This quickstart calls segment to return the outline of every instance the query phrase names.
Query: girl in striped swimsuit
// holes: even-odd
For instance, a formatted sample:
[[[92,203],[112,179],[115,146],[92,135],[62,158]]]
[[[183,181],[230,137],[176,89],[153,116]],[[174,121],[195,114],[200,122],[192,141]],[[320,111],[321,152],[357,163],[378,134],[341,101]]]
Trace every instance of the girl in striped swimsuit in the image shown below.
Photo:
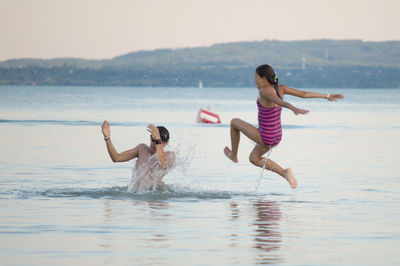
[[[240,137],[240,131],[250,139],[257,143],[249,157],[250,162],[256,166],[261,167],[265,164],[266,169],[270,170],[280,175],[287,180],[293,189],[297,187],[297,182],[290,168],[284,169],[279,165],[273,161],[269,159],[265,162],[262,156],[266,153],[273,147],[277,146],[280,142],[282,137],[281,118],[282,106],[291,110],[296,114],[306,114],[310,111],[297,108],[283,100],[283,95],[288,94],[303,98],[324,98],[330,101],[335,101],[344,97],[340,94],[324,94],[300,91],[286,86],[278,84],[278,79],[272,67],[268,65],[262,65],[256,68],[255,81],[259,91],[259,95],[257,100],[258,112],[258,128],[240,119],[236,118],[232,119],[230,128],[231,138],[231,149],[225,147],[224,152],[227,157],[237,164],[238,160],[237,156]]]

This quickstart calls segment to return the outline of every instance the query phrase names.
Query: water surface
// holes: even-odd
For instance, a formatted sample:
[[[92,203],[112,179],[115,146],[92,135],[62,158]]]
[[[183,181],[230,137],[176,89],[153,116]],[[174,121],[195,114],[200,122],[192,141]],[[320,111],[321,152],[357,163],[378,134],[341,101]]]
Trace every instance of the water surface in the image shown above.
[[[242,136],[239,152],[239,163],[235,165],[224,157],[222,150],[229,142],[229,120],[238,117],[256,125],[257,119],[256,106],[257,88],[161,88],[97,87],[0,87],[0,238],[0,259],[6,265],[81,264],[188,265],[276,264],[299,265],[398,265],[400,242],[400,178],[399,174],[400,156],[400,90],[391,89],[318,89],[324,93],[339,92],[345,94],[345,100],[335,103],[320,99],[299,99],[291,97],[285,98],[295,106],[311,110],[307,116],[294,116],[290,110],[283,110],[283,140],[270,156],[283,167],[292,167],[300,186],[292,191],[286,181],[271,172],[265,171],[257,188],[261,170],[248,163],[248,155],[255,144]],[[106,119],[110,121],[113,142],[119,152],[150,140],[145,126],[150,122],[167,127],[171,134],[170,149],[178,153],[178,165],[165,179],[165,190],[142,193],[128,193],[127,189],[132,173],[133,162],[113,164],[108,156],[100,128],[101,122]],[[203,125],[194,123],[199,107],[208,107],[221,115],[222,125]]]

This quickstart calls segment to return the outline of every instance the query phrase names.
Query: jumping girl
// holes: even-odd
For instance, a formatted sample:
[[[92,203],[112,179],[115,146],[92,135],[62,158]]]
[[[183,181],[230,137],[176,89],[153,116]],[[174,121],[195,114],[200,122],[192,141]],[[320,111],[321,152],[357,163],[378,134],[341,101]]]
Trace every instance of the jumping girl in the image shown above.
[[[264,160],[262,156],[280,143],[282,137],[281,118],[282,106],[291,110],[296,114],[306,114],[310,111],[297,108],[282,99],[287,94],[303,98],[324,98],[330,101],[335,101],[344,97],[340,94],[323,94],[312,92],[307,92],[294,89],[287,86],[278,84],[278,78],[270,65],[262,65],[256,68],[255,81],[259,91],[259,95],[257,100],[258,112],[258,128],[240,119],[236,118],[231,120],[230,135],[231,133],[231,149],[225,146],[224,154],[235,163],[239,162],[237,157],[240,138],[240,131],[250,139],[257,143],[249,157],[250,162],[256,166],[263,167],[280,175],[287,180],[293,189],[297,187],[297,182],[291,169],[290,168],[284,169],[279,165],[273,161],[269,159]]]

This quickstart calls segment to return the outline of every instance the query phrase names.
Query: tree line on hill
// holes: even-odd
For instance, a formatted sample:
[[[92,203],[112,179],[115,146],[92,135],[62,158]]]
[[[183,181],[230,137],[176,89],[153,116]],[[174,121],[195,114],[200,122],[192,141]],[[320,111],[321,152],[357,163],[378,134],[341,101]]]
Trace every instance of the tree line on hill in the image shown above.
[[[197,87],[200,81],[204,86],[213,87],[245,87],[254,86],[254,70],[260,64],[269,63],[276,69],[281,83],[291,86],[298,87],[321,88],[325,87],[348,88],[400,88],[400,42],[395,41],[387,42],[366,42],[354,40],[341,41],[329,40],[297,41],[288,42],[267,40],[267,41],[219,44],[206,47],[175,49],[163,49],[135,52],[105,60],[90,60],[69,58],[44,60],[40,59],[17,59],[0,62],[0,85],[53,85],[86,86],[179,86]]]

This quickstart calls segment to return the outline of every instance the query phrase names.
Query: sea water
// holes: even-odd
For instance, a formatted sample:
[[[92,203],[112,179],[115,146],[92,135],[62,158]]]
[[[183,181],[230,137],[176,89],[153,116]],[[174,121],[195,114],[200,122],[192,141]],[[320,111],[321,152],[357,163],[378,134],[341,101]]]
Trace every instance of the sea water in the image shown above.
[[[343,93],[345,98],[337,102],[329,102],[323,99],[301,99],[289,96],[284,98],[297,107],[310,110],[310,114],[296,116],[289,110],[282,111],[283,140],[269,157],[284,168],[291,167],[298,181],[298,188],[293,191],[283,178],[265,169],[257,185],[261,169],[251,165],[247,158],[255,144],[242,135],[238,153],[239,163],[235,165],[223,155],[223,147],[230,144],[229,125],[231,119],[236,117],[257,125],[256,88],[181,88],[87,87],[24,87],[0,86],[0,260],[2,265],[192,265],[275,264],[298,265],[398,265],[400,244],[400,89],[311,89],[324,93]],[[134,162],[112,163],[107,153],[100,126],[105,119],[111,123],[111,137],[117,150],[121,152],[142,143],[149,143],[148,123],[166,126],[172,135],[167,149],[177,153],[177,165],[164,179],[165,187],[158,191],[128,193]],[[222,125],[195,124],[197,111],[203,106],[221,115]]]

